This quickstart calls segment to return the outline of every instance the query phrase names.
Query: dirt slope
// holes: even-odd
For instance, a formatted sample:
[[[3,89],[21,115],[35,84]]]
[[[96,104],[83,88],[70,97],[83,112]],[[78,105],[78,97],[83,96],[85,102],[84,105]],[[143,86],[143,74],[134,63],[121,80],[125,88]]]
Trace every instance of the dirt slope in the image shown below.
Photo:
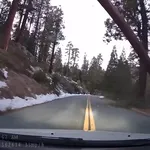
[[[9,47],[8,52],[7,52],[0,50],[0,98],[12,98],[15,96],[21,97],[22,98],[26,96],[30,96],[34,97],[36,93],[38,96],[39,94],[54,93],[59,94],[60,90],[65,92],[72,93],[84,93],[88,92],[86,91],[75,82],[68,78],[56,73],[54,73],[51,75],[47,73],[48,66],[44,64],[39,64],[36,62],[34,57],[22,46],[13,42],[11,42]]]

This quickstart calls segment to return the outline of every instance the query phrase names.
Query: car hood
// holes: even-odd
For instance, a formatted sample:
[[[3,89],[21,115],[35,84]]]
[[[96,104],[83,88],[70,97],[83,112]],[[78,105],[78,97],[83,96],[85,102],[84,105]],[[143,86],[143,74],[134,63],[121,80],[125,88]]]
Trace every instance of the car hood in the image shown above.
[[[104,141],[121,140],[126,140],[143,139],[150,139],[150,134],[132,133],[117,132],[101,131],[90,131],[86,132],[82,130],[61,130],[43,129],[0,129],[0,132],[13,134],[26,135],[39,136],[56,137],[76,138],[82,138],[84,140]]]

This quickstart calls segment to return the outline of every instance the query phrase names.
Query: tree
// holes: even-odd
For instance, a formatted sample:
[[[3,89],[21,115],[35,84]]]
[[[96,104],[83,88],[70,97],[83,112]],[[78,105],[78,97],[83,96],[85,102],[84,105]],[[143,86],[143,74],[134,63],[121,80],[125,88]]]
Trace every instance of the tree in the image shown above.
[[[132,85],[132,83],[130,69],[128,62],[126,58],[125,50],[123,48],[123,50],[119,58],[119,60],[117,56],[116,48],[115,45],[112,51],[110,60],[105,73],[103,83],[104,91],[107,92],[113,96],[113,97],[119,99],[117,98],[125,99],[131,97]]]
[[[101,84],[103,77],[103,71],[101,67],[102,62],[103,58],[102,60],[102,56],[100,53],[97,57],[93,57],[90,64],[88,72],[88,76],[87,80],[88,79],[86,84],[88,89],[91,93],[95,93],[96,91],[100,91],[101,89]]]
[[[54,66],[54,71],[57,72],[61,73],[62,71],[62,54],[61,49],[62,48],[58,47],[55,53]]]
[[[35,56],[39,55],[38,54],[39,49],[40,45],[40,39],[41,41],[40,37],[42,37],[41,35],[43,30],[43,26],[44,27],[47,16],[49,16],[49,13],[51,10],[52,9],[50,5],[50,1],[48,0],[32,0],[32,6],[34,9],[35,10],[31,11],[30,12],[28,15],[28,28],[29,32],[31,29],[31,35],[28,42],[33,46],[32,47],[28,47],[28,50]],[[30,42],[30,40],[32,40],[32,44]]]
[[[123,18],[119,11],[115,8],[110,1],[111,0],[104,0],[106,1],[100,0],[97,1],[102,5],[102,6],[109,14],[115,22],[119,27],[128,40],[131,44],[138,56],[144,64],[146,66],[147,70],[149,73],[150,75],[150,60],[146,52],[145,53],[145,49],[141,42],[140,42],[133,32],[130,27],[127,23]]]
[[[109,93],[115,92],[116,82],[115,84],[116,80],[116,73],[118,62],[118,58],[117,53],[116,46],[114,46],[111,54],[110,60],[107,67],[106,71],[104,75],[103,86],[104,91],[106,91],[111,92]]]
[[[132,50],[131,51],[128,57],[128,63],[129,65],[132,78],[132,83],[134,84],[138,81],[139,71],[138,72],[139,68],[139,59],[136,53]]]
[[[21,0],[18,10],[19,20],[18,24],[16,25],[18,29],[20,29],[23,17],[26,5],[27,0],[22,0],[24,1]]]
[[[112,1],[117,7],[121,15],[123,15],[125,19],[130,25],[132,29],[138,37],[142,43],[145,49],[145,54],[143,55],[146,55],[148,51],[148,15],[150,15],[148,11],[145,9],[147,9],[146,4],[143,0],[136,0],[128,1],[130,0],[123,1],[125,0],[120,1],[120,2],[112,0]],[[106,26],[108,30],[107,31],[105,35],[107,37],[106,40],[107,42],[111,41],[111,37],[115,37],[113,38],[117,40],[117,39],[122,40],[124,36],[120,29],[118,27],[112,20],[108,19],[107,19],[105,23]],[[147,75],[145,66],[143,61],[140,58],[139,79],[139,96],[141,99],[143,98],[145,94],[146,82],[146,77]],[[135,51],[140,48],[138,48],[136,47]],[[133,43],[133,41],[129,41],[131,42],[132,45]],[[127,33],[123,32],[125,33],[123,34],[129,34]],[[114,12],[117,13],[117,11]],[[115,33],[114,31],[115,28]],[[148,3],[147,4],[148,6]],[[112,11],[111,12],[112,14]],[[135,46],[135,43],[134,44]]]
[[[10,34],[12,27],[15,15],[18,8],[18,7],[20,0],[13,0],[12,4],[10,8],[9,14],[4,26],[4,30],[2,31],[4,31],[1,38],[0,47],[1,48],[5,50],[7,50],[10,38]]]
[[[86,84],[88,80],[87,77],[88,79],[88,73],[89,65],[89,61],[87,59],[87,55],[85,52],[83,62],[81,69],[81,78],[83,79],[81,79],[84,84]]]
[[[72,65],[74,68],[76,66],[79,56],[79,49],[77,48],[72,48],[72,50],[71,59],[73,64]]]
[[[116,70],[116,74],[115,78],[116,82],[114,83],[117,83],[113,86],[115,86],[115,97],[125,99],[130,97],[131,99],[132,93],[131,95],[132,87],[132,83],[130,69],[128,62],[125,55],[125,51],[123,50],[118,61],[117,67]]]
[[[81,82],[80,75],[80,70],[78,64],[74,65],[76,66],[71,66],[69,70],[70,72],[70,76],[72,79],[72,80],[76,81],[76,82],[80,80]]]
[[[60,40],[64,40],[64,36],[62,32],[63,27],[64,29],[63,20],[63,12],[61,8],[57,7],[54,6],[53,13],[54,17],[53,15],[54,20],[53,31],[52,35],[54,36],[52,43],[53,44],[52,48],[51,61],[50,59],[49,73],[52,73],[53,67],[53,63],[54,57],[55,47],[57,43],[58,45]]]
[[[40,27],[40,20],[42,16],[42,11],[44,3],[44,0],[39,0],[37,3],[36,1],[34,6],[37,11],[36,10],[35,17],[36,15],[35,19],[36,18],[34,26],[33,37],[32,39],[35,41],[33,41],[34,45],[32,46],[34,46],[32,50],[32,54],[35,55],[36,55],[36,48],[38,36],[37,34],[38,34]]]
[[[8,0],[3,0],[1,1],[0,2],[0,28],[4,25],[7,19],[9,12],[9,11],[11,4]]]
[[[66,47],[66,53],[65,51],[67,58],[67,66],[68,70],[67,68],[68,72],[67,70],[67,75],[69,75],[69,70],[71,63],[71,56],[73,45],[71,41],[69,41]]]
[[[26,10],[23,20],[22,25],[21,23],[21,28],[19,29],[18,34],[15,40],[17,42],[19,42],[23,33],[23,32],[25,28],[28,17],[29,13],[33,10],[32,1],[33,0],[28,0],[28,5],[25,7],[27,7]]]

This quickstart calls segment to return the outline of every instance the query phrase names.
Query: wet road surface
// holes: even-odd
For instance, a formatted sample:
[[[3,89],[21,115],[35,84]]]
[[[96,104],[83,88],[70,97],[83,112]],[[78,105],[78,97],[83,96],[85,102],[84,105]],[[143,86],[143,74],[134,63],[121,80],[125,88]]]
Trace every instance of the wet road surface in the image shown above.
[[[30,107],[0,115],[0,128],[14,128],[37,129],[59,129],[76,130],[93,131],[97,130],[104,131],[127,132],[136,133],[150,133],[150,117],[141,114],[133,111],[121,108],[111,106],[106,99],[101,99],[96,96],[82,95],[74,96],[60,99],[56,100],[43,104]]]

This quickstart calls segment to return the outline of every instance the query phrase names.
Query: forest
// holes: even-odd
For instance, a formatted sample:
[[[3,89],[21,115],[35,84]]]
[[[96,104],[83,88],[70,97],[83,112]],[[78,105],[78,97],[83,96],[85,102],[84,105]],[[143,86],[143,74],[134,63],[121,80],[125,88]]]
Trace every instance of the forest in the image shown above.
[[[85,53],[81,67],[79,64],[80,49],[74,46],[72,41],[68,41],[65,50],[66,63],[62,63],[62,52],[63,50],[60,45],[60,41],[65,40],[63,29],[65,28],[64,19],[63,21],[64,14],[61,6],[52,6],[50,0],[13,0],[12,2],[9,0],[0,0],[0,49],[7,51],[10,39],[14,42],[23,45],[34,57],[37,63],[49,65],[48,73],[56,72],[70,78],[86,89],[92,94],[98,94],[102,93],[112,99],[120,100],[124,100],[136,102],[141,102],[145,104],[150,103],[150,79],[145,66],[134,50],[131,45],[129,56],[126,56],[126,49],[123,49],[121,54],[119,57],[118,55],[116,46],[112,47],[110,58],[106,70],[102,69],[103,57],[101,53],[89,60],[87,58],[87,54]],[[150,27],[150,2],[147,0],[111,0],[111,1],[119,11],[143,45],[146,50],[147,56],[149,53]],[[104,23],[106,28],[106,32],[104,36],[104,42],[109,43],[113,40],[127,40],[123,33],[114,21],[110,17]]]

